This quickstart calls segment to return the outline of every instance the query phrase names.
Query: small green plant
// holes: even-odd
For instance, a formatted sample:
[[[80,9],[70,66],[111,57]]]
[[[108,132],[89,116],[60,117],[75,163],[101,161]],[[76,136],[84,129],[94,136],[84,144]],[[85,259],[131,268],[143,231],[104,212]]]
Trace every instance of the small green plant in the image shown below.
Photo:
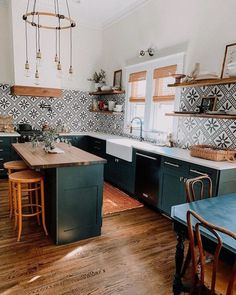
[[[88,81],[92,81],[96,83],[105,83],[106,81],[106,74],[104,70],[102,69],[101,68],[100,72],[95,72],[93,75],[93,77],[88,79]]]

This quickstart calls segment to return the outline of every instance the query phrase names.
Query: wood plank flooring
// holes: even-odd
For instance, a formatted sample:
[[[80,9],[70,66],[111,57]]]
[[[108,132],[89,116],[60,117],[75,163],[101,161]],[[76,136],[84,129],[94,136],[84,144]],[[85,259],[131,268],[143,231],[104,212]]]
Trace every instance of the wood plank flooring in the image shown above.
[[[1,181],[0,186],[0,294],[7,295],[35,295],[48,294],[109,295],[166,295],[171,294],[171,287],[174,270],[174,259],[176,240],[169,220],[145,207],[136,209],[105,217],[103,221],[102,236],[63,246],[55,246],[50,239],[46,238],[41,227],[37,225],[36,221],[27,219],[23,224],[22,242],[16,243],[16,233],[13,228],[13,221],[8,220],[7,185],[6,181]]]

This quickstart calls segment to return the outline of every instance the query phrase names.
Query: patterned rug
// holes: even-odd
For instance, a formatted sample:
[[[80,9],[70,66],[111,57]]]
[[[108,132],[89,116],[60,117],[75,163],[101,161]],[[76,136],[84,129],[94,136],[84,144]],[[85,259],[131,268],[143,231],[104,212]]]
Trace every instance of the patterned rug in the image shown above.
[[[144,205],[138,201],[132,198],[125,193],[118,189],[107,183],[104,183],[103,204],[103,216],[109,215],[111,214],[120,212],[137,208],[143,207]]]

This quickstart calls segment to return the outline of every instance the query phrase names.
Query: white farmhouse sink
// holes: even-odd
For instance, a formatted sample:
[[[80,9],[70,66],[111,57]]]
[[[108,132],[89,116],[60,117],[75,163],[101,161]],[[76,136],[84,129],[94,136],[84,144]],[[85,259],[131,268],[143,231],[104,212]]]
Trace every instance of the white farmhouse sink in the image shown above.
[[[106,143],[106,153],[108,154],[116,157],[127,161],[132,162],[132,151],[133,149],[132,144],[132,140],[126,139],[108,139]]]

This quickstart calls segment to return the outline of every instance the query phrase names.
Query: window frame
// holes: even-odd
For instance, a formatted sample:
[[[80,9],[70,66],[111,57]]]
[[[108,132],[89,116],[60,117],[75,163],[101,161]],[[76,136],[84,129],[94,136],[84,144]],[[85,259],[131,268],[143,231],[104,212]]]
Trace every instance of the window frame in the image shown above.
[[[129,133],[129,129],[130,123],[132,118],[130,118],[131,112],[130,108],[131,104],[129,100],[131,94],[131,90],[129,86],[129,78],[130,74],[143,71],[147,71],[146,86],[145,114],[144,115],[144,135],[149,138],[154,137],[154,133],[158,132],[158,130],[154,130],[153,127],[155,111],[153,97],[155,89],[155,81],[153,77],[155,69],[172,65],[177,65],[176,73],[184,73],[184,68],[185,52],[179,53],[163,57],[137,64],[132,65],[125,67],[126,91],[125,112],[125,116],[124,133]],[[176,92],[174,104],[174,109],[178,109],[180,102],[180,89],[176,88]],[[177,133],[177,128],[176,119],[174,119],[173,124],[173,133]]]

